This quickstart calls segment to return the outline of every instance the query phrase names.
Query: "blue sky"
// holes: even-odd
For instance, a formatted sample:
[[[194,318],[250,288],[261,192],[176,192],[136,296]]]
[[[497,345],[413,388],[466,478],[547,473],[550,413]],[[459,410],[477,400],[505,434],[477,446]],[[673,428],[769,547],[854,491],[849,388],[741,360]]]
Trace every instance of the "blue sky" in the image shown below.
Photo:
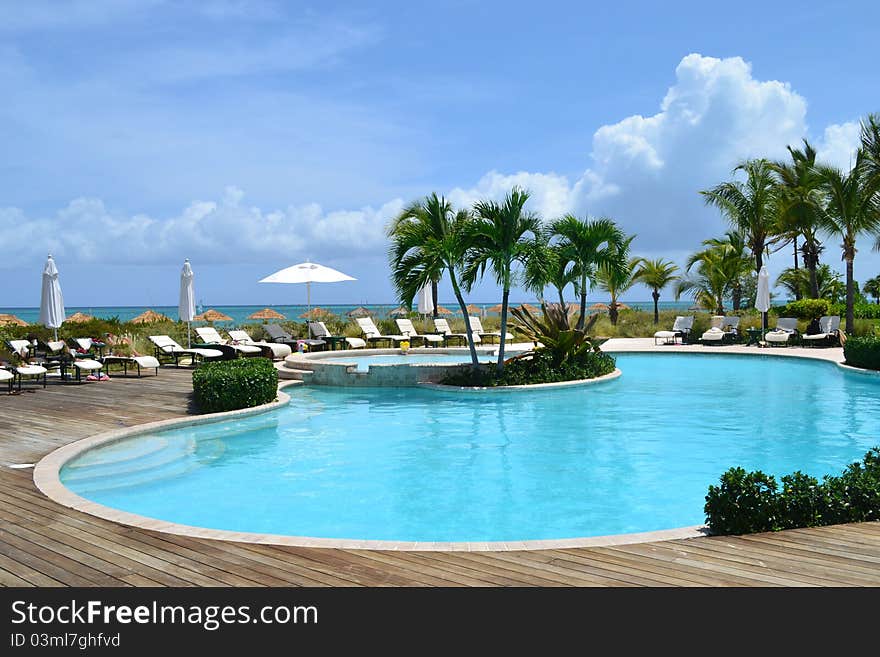
[[[724,229],[715,211],[704,207],[695,191],[725,179],[741,157],[781,155],[786,145],[807,135],[830,163],[848,165],[859,117],[880,109],[874,40],[880,4],[849,2],[845,10],[820,2],[739,3],[715,8],[712,3],[451,2],[305,3],[234,0],[213,3],[89,0],[63,3],[0,1],[0,140],[0,229],[4,244],[0,306],[33,306],[39,302],[39,274],[47,250],[56,256],[68,305],[175,304],[181,259],[189,256],[196,272],[197,296],[209,303],[300,303],[304,289],[256,284],[267,273],[308,258],[342,269],[359,282],[320,288],[322,302],[393,302],[384,256],[383,225],[404,202],[435,190],[462,204],[502,194],[515,182],[534,192],[533,208],[550,217],[563,212],[611,214],[632,234],[637,254],[683,260],[699,241]],[[880,273],[880,259],[864,241],[856,263],[857,279]],[[498,291],[486,284],[472,294],[473,301],[496,301]],[[824,259],[840,269],[837,244],[831,240]],[[771,273],[789,264],[781,252],[770,257]],[[630,299],[648,299],[644,290],[633,290]]]

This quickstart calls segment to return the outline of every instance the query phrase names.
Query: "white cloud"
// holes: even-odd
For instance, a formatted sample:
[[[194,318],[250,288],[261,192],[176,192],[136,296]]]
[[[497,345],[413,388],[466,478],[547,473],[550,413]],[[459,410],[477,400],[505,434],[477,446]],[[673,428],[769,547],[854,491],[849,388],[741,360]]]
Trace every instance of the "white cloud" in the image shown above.
[[[456,207],[467,207],[481,199],[501,199],[512,187],[517,186],[530,191],[529,208],[545,217],[556,217],[568,211],[572,204],[572,190],[567,178],[553,173],[533,173],[523,172],[507,175],[492,171],[482,177],[475,186],[467,189],[455,188],[446,195]]]
[[[833,124],[826,127],[821,139],[817,142],[817,159],[844,170],[850,169],[855,159],[855,153],[860,144],[860,125],[858,121],[851,121],[841,124]]]

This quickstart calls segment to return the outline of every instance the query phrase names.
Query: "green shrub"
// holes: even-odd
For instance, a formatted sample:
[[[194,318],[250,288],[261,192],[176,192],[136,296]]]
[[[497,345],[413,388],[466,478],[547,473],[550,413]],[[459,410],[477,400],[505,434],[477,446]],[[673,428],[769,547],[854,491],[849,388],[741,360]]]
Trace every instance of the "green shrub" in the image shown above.
[[[851,366],[875,370],[880,370],[880,338],[864,336],[866,337],[852,337],[847,340],[844,346],[844,354],[846,363]]]
[[[575,359],[570,359],[561,364],[555,362],[550,352],[539,349],[526,358],[512,359],[506,362],[504,370],[499,377],[493,363],[476,369],[471,368],[447,375],[441,382],[448,385],[475,387],[488,387],[537,384],[596,378],[613,372],[616,366],[615,358],[608,353],[592,351],[581,354]]]
[[[721,476],[720,486],[710,485],[704,509],[707,516],[707,522],[713,534],[743,534],[768,531],[779,529],[779,499],[777,493],[778,486],[775,478],[760,471],[748,472],[739,466],[730,469]]]
[[[710,486],[705,505],[706,521],[713,535],[737,534],[844,523],[880,520],[880,447],[875,447],[865,454],[863,461],[850,464],[840,476],[826,476],[821,484],[814,478],[799,472],[782,477],[783,490],[779,492],[775,479],[759,471],[749,473],[742,468],[732,468],[722,475],[720,486]]]
[[[248,358],[235,360],[204,363],[193,372],[193,386],[195,402],[201,412],[210,413],[253,407],[273,401],[277,396],[278,376],[277,371],[270,360],[263,358]]]
[[[778,310],[779,315],[785,317],[794,317],[805,320],[813,320],[829,314],[830,303],[824,299],[803,299],[790,302]]]
[[[854,318],[859,319],[880,319],[880,304],[866,303],[855,303],[853,308],[854,312]],[[842,317],[845,316],[846,310],[845,304],[831,304],[828,314],[835,314]]]

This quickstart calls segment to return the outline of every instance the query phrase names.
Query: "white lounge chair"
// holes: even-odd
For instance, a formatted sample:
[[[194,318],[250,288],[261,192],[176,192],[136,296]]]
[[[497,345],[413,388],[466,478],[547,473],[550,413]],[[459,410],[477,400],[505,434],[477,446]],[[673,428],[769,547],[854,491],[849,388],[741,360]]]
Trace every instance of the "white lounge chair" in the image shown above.
[[[775,329],[765,334],[765,340],[770,346],[777,345],[787,345],[791,337],[798,335],[798,320],[795,318],[779,318]]]
[[[141,369],[154,369],[157,376],[158,376],[160,364],[159,360],[153,356],[146,356],[134,355],[130,356],[120,355],[110,355],[101,357],[101,362],[105,365],[105,369],[109,369],[110,364],[117,364],[122,365],[124,374],[126,377],[129,366],[136,367],[138,377],[141,377]]]
[[[10,394],[13,392],[13,388],[15,380],[15,372],[4,367],[0,366],[0,383],[5,382],[8,384],[8,391]]]
[[[481,339],[486,338],[495,338],[500,342],[501,335],[500,331],[496,332],[488,332],[484,330],[479,317],[473,316],[469,316],[468,319],[472,331],[481,337]],[[505,334],[505,340],[509,341],[513,340],[513,335],[507,331]]]
[[[738,316],[725,316],[722,321],[721,327],[725,334],[725,339],[729,342],[736,342],[739,337],[739,326],[741,318]]]
[[[385,341],[391,344],[409,340],[406,336],[400,335],[382,335],[371,318],[367,317],[365,318],[357,318],[356,320],[365,338],[368,343]]]
[[[260,356],[263,352],[262,348],[255,346],[244,344],[238,344],[229,340],[222,338],[215,328],[211,327],[198,327],[196,332],[205,344],[231,347],[238,353],[244,356]]]
[[[18,390],[21,390],[22,381],[24,377],[30,377],[35,378],[38,384],[42,378],[42,387],[46,388],[48,369],[40,365],[32,364],[28,363],[27,359],[29,355],[31,343],[27,340],[11,340],[6,342],[13,352],[20,360],[20,365],[13,366],[13,370],[18,377]]]
[[[677,339],[681,339],[682,344],[687,342],[694,322],[694,316],[677,316],[674,322],[671,330],[664,330],[655,332],[654,337],[656,346],[659,340],[663,340],[665,344],[675,344]]]
[[[311,335],[321,340],[330,344],[331,348],[335,348],[333,343],[343,341],[351,348],[357,349],[366,347],[366,341],[362,338],[333,335],[326,326],[323,321],[313,321],[309,323]]]
[[[433,320],[436,331],[443,336],[446,342],[453,338],[460,340],[461,344],[467,344],[467,333],[456,333],[452,332],[447,320],[444,318],[438,318]],[[473,332],[472,335],[475,344],[479,344],[481,340],[479,333]]]
[[[808,341],[804,343],[813,346],[819,343],[833,344],[839,340],[840,316],[824,316],[819,319],[819,333],[813,334],[806,334],[801,337],[804,341]]]
[[[702,344],[707,345],[709,344],[720,345],[725,338],[726,334],[724,330],[717,326],[713,326],[701,335],[701,340]]]
[[[233,345],[252,346],[260,347],[263,350],[271,352],[273,360],[281,360],[292,353],[292,349],[289,345],[278,343],[258,342],[253,340],[247,332],[243,330],[228,330],[227,333],[233,341]]]
[[[203,348],[197,348],[185,349],[167,335],[158,335],[154,336],[149,336],[149,340],[155,345],[155,355],[158,360],[163,356],[170,356],[174,361],[175,366],[179,366],[179,358],[182,356],[190,356],[192,364],[196,364],[196,359],[218,359],[223,357],[223,352],[217,349]]]
[[[444,336],[437,334],[419,334],[410,319],[396,319],[396,323],[402,335],[407,336],[407,337],[421,339],[426,346],[429,342],[434,344],[444,342]]]

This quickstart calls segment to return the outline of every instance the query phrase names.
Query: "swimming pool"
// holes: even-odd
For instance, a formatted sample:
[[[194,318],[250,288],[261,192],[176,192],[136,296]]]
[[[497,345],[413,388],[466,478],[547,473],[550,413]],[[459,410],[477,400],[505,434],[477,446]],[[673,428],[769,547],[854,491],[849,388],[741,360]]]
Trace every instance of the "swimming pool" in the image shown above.
[[[510,541],[591,536],[647,531],[702,523],[705,491],[730,466],[737,465],[781,475],[798,469],[817,476],[838,471],[880,441],[880,378],[850,373],[827,363],[792,358],[670,354],[620,354],[621,377],[604,385],[500,395],[467,395],[414,388],[295,388],[290,406],[264,415],[136,437],[85,452],[62,468],[61,481],[79,495],[104,505],[169,522],[226,530],[333,538],[416,541]]]

